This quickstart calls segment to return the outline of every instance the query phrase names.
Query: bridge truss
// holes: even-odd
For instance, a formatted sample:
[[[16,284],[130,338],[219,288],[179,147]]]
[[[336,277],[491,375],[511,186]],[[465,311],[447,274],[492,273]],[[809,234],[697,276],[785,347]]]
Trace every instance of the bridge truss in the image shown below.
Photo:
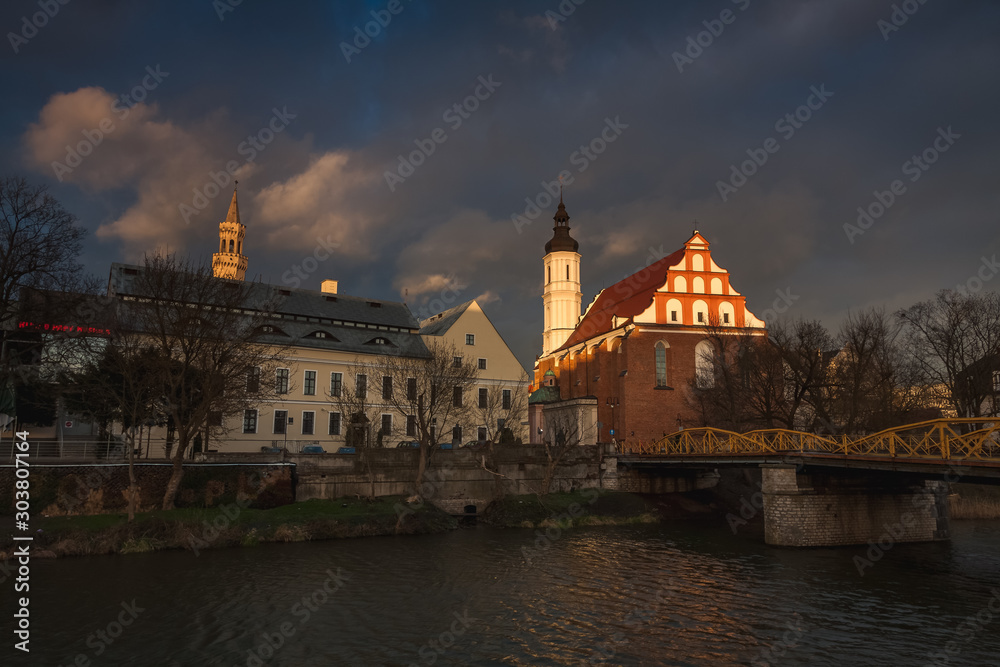
[[[679,430],[653,442],[624,442],[620,444],[620,454],[648,457],[665,457],[718,456],[722,457],[800,454],[829,454],[853,457],[885,457],[927,461],[979,461],[1000,466],[1000,418],[983,419],[970,418],[966,419],[940,419],[910,424],[867,435],[850,435],[830,436],[783,429],[758,430],[742,433],[713,428],[695,428]]]

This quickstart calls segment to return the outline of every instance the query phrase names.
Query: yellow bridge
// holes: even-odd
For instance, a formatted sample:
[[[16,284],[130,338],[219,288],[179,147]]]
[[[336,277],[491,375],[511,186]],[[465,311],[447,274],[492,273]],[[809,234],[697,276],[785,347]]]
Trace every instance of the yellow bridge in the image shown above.
[[[906,425],[863,436],[827,436],[782,429],[759,430],[741,433],[712,428],[695,428],[680,430],[653,442],[622,442],[618,451],[623,455],[663,458],[718,457],[758,457],[770,455],[801,455],[872,459],[906,459],[923,463],[979,463],[986,467],[1000,466],[1000,418],[984,419],[940,419]]]

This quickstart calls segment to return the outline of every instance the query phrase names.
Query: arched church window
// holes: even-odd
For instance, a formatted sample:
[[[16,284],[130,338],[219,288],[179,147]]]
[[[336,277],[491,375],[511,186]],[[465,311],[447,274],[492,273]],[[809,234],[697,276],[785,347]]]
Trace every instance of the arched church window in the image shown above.
[[[234,240],[230,240],[229,243],[229,251],[230,253],[234,252],[235,243]]]
[[[715,349],[711,342],[707,340],[703,340],[697,344],[695,351],[696,386],[700,389],[707,389],[715,386]]]
[[[664,341],[658,341],[655,346],[656,385],[656,387],[661,388],[667,387],[666,349],[667,345]]]
[[[566,279],[569,280],[570,278],[570,268],[568,264],[566,266]]]

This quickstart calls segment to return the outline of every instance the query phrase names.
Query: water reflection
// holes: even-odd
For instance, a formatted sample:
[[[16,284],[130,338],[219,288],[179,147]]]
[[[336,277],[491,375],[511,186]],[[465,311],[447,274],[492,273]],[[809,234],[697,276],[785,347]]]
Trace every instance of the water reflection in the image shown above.
[[[1000,527],[995,523],[955,523],[953,544],[898,545],[861,577],[851,558],[864,549],[777,550],[729,533],[724,527],[682,521],[656,526],[581,529],[568,532],[527,562],[521,547],[533,547],[534,531],[473,528],[436,536],[335,541],[203,552],[199,557],[183,552],[38,562],[32,579],[33,649],[30,660],[10,664],[70,664],[79,653],[104,665],[528,665],[610,664],[639,665],[746,665],[756,661],[819,665],[927,664],[929,655],[955,639],[955,628],[989,601],[990,587],[1000,585]],[[122,602],[134,600],[145,610],[100,657],[87,644],[87,636],[113,619]],[[962,653],[952,664],[994,664],[1000,649],[1000,618],[961,647]],[[315,594],[338,567],[351,578],[325,598]]]

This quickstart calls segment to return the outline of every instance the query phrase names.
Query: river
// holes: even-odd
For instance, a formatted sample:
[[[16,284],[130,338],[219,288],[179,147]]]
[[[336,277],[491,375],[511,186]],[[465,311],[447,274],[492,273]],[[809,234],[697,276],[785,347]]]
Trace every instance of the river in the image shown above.
[[[533,531],[471,527],[441,535],[299,543],[202,552],[174,552],[32,561],[32,650],[29,661],[18,656],[2,664],[61,665],[288,665],[777,665],[1000,665],[1000,613],[988,611],[993,587],[1000,593],[1000,522],[954,522],[952,543],[896,545],[860,575],[854,561],[866,548],[794,550],[771,548],[750,537],[732,534],[717,520],[674,520],[658,525],[581,528],[541,542]],[[931,659],[950,645],[952,657]],[[965,619],[980,614],[974,626]]]

